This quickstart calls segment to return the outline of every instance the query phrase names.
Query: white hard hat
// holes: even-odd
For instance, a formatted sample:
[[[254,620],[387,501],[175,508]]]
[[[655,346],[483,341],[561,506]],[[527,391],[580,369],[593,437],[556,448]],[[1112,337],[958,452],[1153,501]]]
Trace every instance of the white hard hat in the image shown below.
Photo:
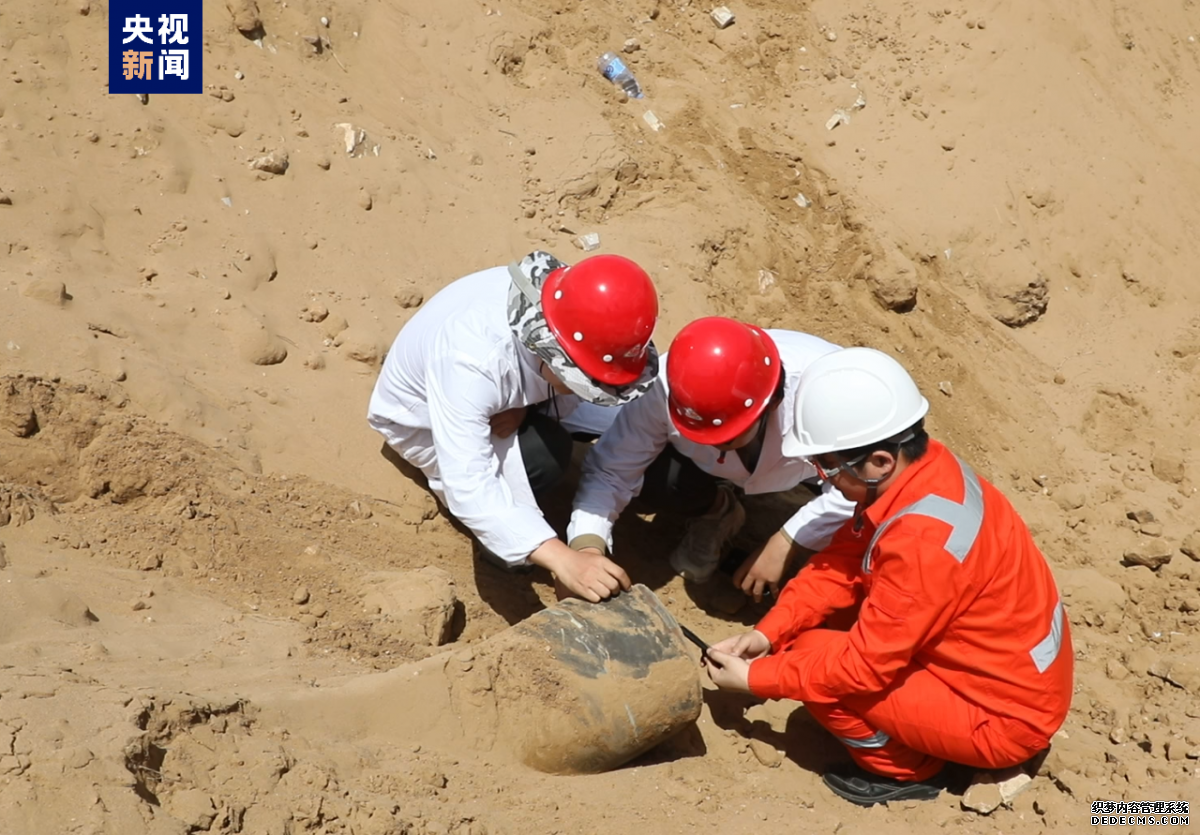
[[[927,414],[929,405],[906,370],[889,355],[873,349],[854,346],[819,357],[803,371],[796,395],[792,427],[783,440],[782,451],[786,457],[806,458],[827,453],[851,450],[892,438],[915,424]]]

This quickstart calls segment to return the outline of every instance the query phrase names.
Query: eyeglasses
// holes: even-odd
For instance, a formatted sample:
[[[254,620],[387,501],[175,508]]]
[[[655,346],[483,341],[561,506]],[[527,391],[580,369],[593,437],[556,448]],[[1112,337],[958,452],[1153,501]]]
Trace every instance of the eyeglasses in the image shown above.
[[[824,467],[815,457],[806,459],[817,471],[819,477],[824,481],[829,482],[847,468],[855,468],[861,464],[868,456],[864,455],[850,461],[843,461],[838,465],[831,467]]]

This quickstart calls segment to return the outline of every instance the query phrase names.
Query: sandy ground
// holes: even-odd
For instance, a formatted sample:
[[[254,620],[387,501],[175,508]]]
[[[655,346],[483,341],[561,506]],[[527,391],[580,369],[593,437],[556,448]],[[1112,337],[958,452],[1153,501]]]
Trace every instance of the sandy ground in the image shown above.
[[[1197,530],[1200,207],[1200,8],[1188,2],[979,2],[739,1],[734,25],[719,31],[703,5],[671,0],[416,0],[258,3],[264,38],[244,38],[222,0],[205,2],[206,96],[107,96],[106,4],[98,0],[9,0],[0,6],[0,825],[2,833],[401,833],[866,832],[1089,830],[1090,800],[1200,800],[1200,534]],[[823,790],[818,771],[845,756],[793,703],[758,705],[709,692],[695,728],[622,770],[596,777],[554,778],[508,764],[499,752],[405,720],[420,688],[390,686],[446,636],[460,653],[553,600],[546,575],[514,579],[474,563],[470,547],[421,489],[388,464],[363,417],[382,351],[420,301],[457,276],[542,248],[577,259],[573,239],[588,232],[649,268],[663,294],[659,345],[696,315],[725,314],[891,351],[911,368],[933,402],[932,429],[1013,498],[1057,570],[1073,624],[1079,673],[1073,710],[1033,788],[987,818],[962,809],[958,797],[863,812]],[[679,521],[630,519],[618,529],[630,567],[680,619],[715,639],[762,614],[718,587],[690,593],[662,565]],[[594,71],[597,54],[623,48],[648,97],[628,102]],[[282,175],[252,167],[262,156],[287,154]]]

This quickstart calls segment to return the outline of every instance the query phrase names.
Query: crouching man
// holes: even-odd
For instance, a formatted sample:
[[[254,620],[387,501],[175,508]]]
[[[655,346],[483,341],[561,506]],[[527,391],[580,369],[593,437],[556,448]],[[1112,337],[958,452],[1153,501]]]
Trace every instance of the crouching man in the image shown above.
[[[386,358],[369,404],[368,422],[402,458],[425,473],[431,491],[476,537],[484,557],[514,571],[532,564],[551,570],[561,594],[572,594],[596,602],[630,586],[625,571],[602,555],[574,550],[558,539],[540,510],[535,496],[554,487],[570,460],[573,429],[597,433],[612,421],[608,408],[636,400],[655,382],[659,362],[651,337],[659,311],[655,289],[648,275],[631,260],[612,255],[593,256],[569,267],[545,252],[534,252],[516,264],[484,270],[455,281],[434,295],[402,328]]]
[[[784,589],[774,607],[751,632],[715,644],[707,665],[711,679],[722,688],[803,701],[812,715],[844,744],[858,767],[851,772],[825,774],[824,781],[833,792],[858,805],[936,797],[944,782],[939,775],[947,761],[990,770],[1015,766],[1045,750],[1068,713],[1073,687],[1073,653],[1067,619],[1051,571],[1022,520],[1005,497],[944,446],[928,438],[922,424],[929,406],[906,371],[885,353],[853,347],[819,359],[808,367],[796,395],[794,427],[784,451],[810,459],[825,479],[858,504],[855,515]],[[862,604],[849,632],[821,628],[829,614]]]

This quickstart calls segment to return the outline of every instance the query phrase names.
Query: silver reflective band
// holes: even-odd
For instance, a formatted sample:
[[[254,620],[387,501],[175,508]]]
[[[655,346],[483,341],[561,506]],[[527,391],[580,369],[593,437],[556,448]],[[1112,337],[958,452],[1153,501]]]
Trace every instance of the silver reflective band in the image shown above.
[[[1031,650],[1030,654],[1039,673],[1044,673],[1058,657],[1061,648],[1064,624],[1064,608],[1061,599],[1056,605],[1053,611],[1050,631],[1048,635]]]
[[[865,739],[854,739],[838,737],[839,741],[848,747],[860,749],[874,749],[881,748],[890,741],[890,737],[882,731],[877,731],[874,735]]]
[[[862,571],[869,574],[871,555],[879,539],[892,524],[906,515],[920,515],[943,522],[952,528],[944,547],[959,563],[963,562],[976,541],[983,519],[983,500],[981,484],[971,468],[955,455],[963,477],[964,485],[964,499],[961,504],[937,495],[929,495],[904,508],[883,523],[873,536],[863,556]]]

